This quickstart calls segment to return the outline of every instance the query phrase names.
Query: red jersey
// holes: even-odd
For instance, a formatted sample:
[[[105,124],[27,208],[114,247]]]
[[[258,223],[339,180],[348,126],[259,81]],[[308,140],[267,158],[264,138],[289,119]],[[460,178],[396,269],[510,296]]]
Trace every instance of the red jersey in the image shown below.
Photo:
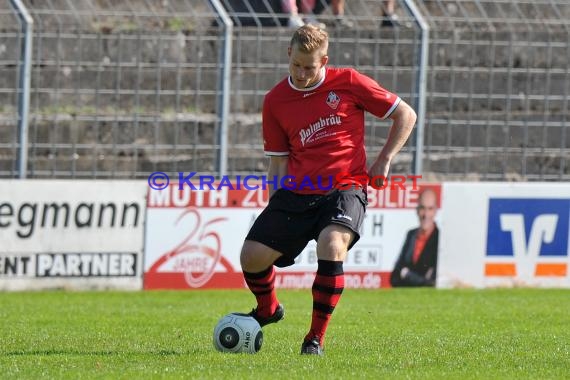
[[[365,132],[365,110],[382,119],[387,118],[399,104],[400,97],[384,89],[373,79],[350,68],[331,68],[325,67],[322,81],[309,88],[299,89],[295,88],[288,77],[277,84],[264,98],[262,123],[265,154],[269,156],[288,156],[288,174],[293,181],[286,187],[297,193],[306,194],[324,194],[337,184],[339,174],[344,173],[343,178],[361,183],[365,188],[368,183],[368,178],[364,140]]]

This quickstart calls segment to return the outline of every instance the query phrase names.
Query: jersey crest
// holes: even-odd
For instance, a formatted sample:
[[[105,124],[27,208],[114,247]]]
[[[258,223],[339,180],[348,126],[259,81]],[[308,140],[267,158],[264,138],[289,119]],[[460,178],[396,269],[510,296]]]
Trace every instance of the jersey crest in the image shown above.
[[[333,109],[336,109],[338,106],[340,102],[340,99],[338,95],[333,91],[332,91],[328,94],[326,102],[328,104],[327,105]]]

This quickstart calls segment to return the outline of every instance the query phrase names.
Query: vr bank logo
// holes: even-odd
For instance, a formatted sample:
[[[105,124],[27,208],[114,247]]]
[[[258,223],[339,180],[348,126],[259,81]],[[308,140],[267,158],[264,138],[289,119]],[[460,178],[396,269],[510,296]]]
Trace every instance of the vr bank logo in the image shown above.
[[[491,198],[489,202],[489,212],[485,272],[485,276],[513,276],[529,278],[535,276],[548,276],[565,277],[567,273],[569,250],[569,235],[570,199],[511,199]]]

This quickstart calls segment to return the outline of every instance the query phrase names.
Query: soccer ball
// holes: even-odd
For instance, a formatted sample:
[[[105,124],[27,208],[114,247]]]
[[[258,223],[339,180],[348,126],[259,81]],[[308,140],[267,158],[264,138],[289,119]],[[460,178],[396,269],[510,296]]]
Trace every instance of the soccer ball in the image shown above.
[[[263,333],[259,324],[254,318],[247,314],[239,313],[230,313],[219,320],[214,329],[213,338],[214,347],[220,352],[243,353],[257,353],[261,348],[263,340]]]

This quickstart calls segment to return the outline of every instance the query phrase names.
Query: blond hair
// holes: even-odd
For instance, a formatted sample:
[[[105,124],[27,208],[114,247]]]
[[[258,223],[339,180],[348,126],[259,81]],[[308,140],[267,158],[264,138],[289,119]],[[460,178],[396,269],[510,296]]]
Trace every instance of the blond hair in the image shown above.
[[[306,53],[312,53],[318,50],[323,50],[323,55],[327,55],[328,47],[328,36],[327,32],[315,26],[308,24],[306,24],[296,30],[293,35],[290,44],[291,48],[296,45],[301,52]]]

